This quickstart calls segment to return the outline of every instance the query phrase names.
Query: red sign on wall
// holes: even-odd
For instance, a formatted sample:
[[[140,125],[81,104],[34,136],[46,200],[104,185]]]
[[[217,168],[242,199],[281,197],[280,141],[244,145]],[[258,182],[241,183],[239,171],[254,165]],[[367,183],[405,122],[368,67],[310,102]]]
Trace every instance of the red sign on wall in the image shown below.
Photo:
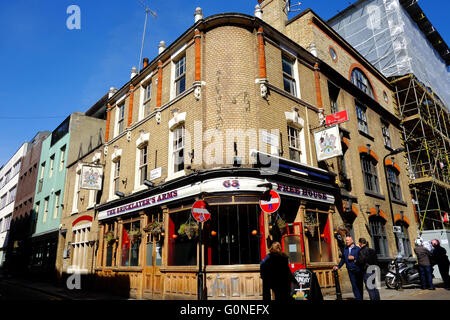
[[[329,115],[326,116],[325,121],[326,126],[329,126],[347,121],[348,121],[348,114],[346,110],[343,111]]]

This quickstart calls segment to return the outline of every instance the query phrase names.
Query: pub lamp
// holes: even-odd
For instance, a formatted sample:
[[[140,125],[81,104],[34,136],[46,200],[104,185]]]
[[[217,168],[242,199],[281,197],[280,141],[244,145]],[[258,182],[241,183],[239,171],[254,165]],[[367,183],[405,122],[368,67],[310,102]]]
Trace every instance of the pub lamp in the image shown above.
[[[144,185],[150,188],[153,188],[154,187],[154,183],[146,179],[144,179],[143,182]]]
[[[250,233],[253,235],[257,235],[258,231],[257,233],[257,230],[254,230]]]
[[[213,230],[212,232],[211,230],[211,236],[216,236],[217,234],[217,232]]]
[[[179,235],[173,234],[172,237],[174,239],[176,239],[178,236]]]
[[[125,194],[119,191],[116,191],[115,194],[117,196],[121,198],[126,196],[125,195]]]

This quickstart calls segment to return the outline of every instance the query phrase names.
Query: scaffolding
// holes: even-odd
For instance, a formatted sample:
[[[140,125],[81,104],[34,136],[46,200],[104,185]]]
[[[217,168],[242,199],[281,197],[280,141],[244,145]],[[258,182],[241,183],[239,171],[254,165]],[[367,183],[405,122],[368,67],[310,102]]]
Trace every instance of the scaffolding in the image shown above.
[[[409,186],[413,197],[420,228],[419,232],[426,230],[450,229],[449,223],[444,221],[444,215],[450,211],[450,161],[448,152],[450,151],[450,113],[436,94],[417,79],[412,73],[406,76],[390,78],[393,85],[397,101],[396,111],[401,120],[401,126],[403,133],[403,141],[406,153],[409,171]]]

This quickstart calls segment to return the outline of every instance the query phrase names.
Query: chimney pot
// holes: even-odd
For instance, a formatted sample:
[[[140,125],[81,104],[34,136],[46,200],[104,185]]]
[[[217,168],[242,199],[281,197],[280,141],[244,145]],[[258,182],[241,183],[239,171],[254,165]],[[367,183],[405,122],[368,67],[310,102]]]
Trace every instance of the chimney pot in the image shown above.
[[[262,14],[263,12],[259,4],[258,3],[255,7],[255,9],[254,13],[255,17],[260,18],[258,19],[262,19]]]
[[[160,41],[160,43],[158,47],[158,53],[161,54],[166,48],[166,43],[164,41]]]
[[[143,61],[143,68],[146,68],[148,66],[149,60],[148,58],[144,58]]]
[[[200,7],[197,7],[194,15],[195,19],[195,23],[202,19],[203,19],[203,15],[202,10]]]
[[[137,70],[137,68],[133,66],[131,72],[131,79],[135,77],[138,73]]]

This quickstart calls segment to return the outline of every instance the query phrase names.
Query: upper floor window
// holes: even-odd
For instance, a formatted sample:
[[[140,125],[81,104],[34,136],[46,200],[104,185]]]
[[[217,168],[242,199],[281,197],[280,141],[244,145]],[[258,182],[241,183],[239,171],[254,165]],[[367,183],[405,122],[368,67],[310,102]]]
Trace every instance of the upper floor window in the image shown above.
[[[9,230],[10,228],[11,219],[12,215],[11,214],[7,216],[4,219],[4,224],[3,229],[2,231],[4,232]]]
[[[389,130],[389,125],[387,122],[383,121],[381,121],[381,128],[383,136],[384,141],[384,145],[387,147],[392,148],[392,144],[390,135]]]
[[[1,197],[0,204],[0,209],[1,209],[6,206],[7,199],[7,195],[5,193],[5,195]]]
[[[373,88],[372,87],[368,79],[364,73],[360,70],[360,69],[356,68],[352,70],[351,78],[351,82],[355,85],[361,90],[371,97],[374,98]]]
[[[5,175],[5,185],[8,181],[9,183],[9,181],[11,177],[11,170],[9,170]]]
[[[365,190],[374,193],[380,193],[379,184],[376,166],[372,157],[366,154],[361,153],[361,162],[365,186]]]
[[[45,170],[45,162],[41,164],[39,177],[38,192],[38,193],[42,191],[43,183],[44,174]]]
[[[17,172],[18,174],[20,170],[21,160],[20,160],[16,162],[13,167],[13,175],[17,174]]]
[[[48,197],[44,199],[44,207],[43,222],[45,223],[47,219],[48,212],[49,198],[50,197]]]
[[[356,110],[358,122],[358,129],[363,132],[369,134],[368,123],[367,124],[366,108],[365,108],[358,104],[356,104]]]
[[[53,173],[54,165],[55,155],[52,155],[50,158],[49,176],[50,177],[54,176],[53,175]]]
[[[60,204],[60,191],[56,192],[55,193],[55,197],[54,210],[53,217],[55,220],[58,216]]]
[[[15,185],[9,192],[9,199],[8,203],[10,203],[14,201],[16,196],[17,188]]]
[[[288,131],[289,149],[289,156],[291,160],[295,161],[300,162],[301,158],[301,154],[300,135],[300,130],[291,126],[286,127]]]
[[[120,158],[118,161],[114,163],[114,177],[113,175],[114,183],[114,193],[118,191],[119,191],[120,179]]]
[[[124,129],[124,119],[125,105],[123,102],[122,104],[118,106],[118,120],[117,124],[118,130],[118,134],[122,133]]]
[[[284,89],[284,90],[294,96],[297,96],[296,87],[296,82],[295,78],[294,67],[295,63],[293,59],[291,59],[285,55],[283,55],[282,58],[283,83]]]
[[[144,184],[144,180],[147,179],[147,167],[148,157],[147,150],[148,152],[148,147],[147,145],[140,149],[139,148],[140,158],[139,167],[139,171],[140,185],[142,185]]]
[[[173,168],[173,173],[175,173],[184,170],[184,144],[185,130],[184,125],[183,125],[173,130],[173,148],[172,152]]]
[[[175,95],[177,96],[185,91],[186,85],[186,56],[184,56],[178,60],[175,64],[175,80],[174,78],[175,84]]]
[[[393,199],[400,201],[402,200],[402,196],[401,192],[400,183],[398,175],[398,172],[391,166],[389,166],[385,169],[387,170],[388,180],[389,182],[391,195]]]
[[[150,82],[145,86],[144,93],[144,117],[148,116],[150,114],[151,110],[151,106],[150,102],[151,96],[152,86],[152,82]]]
[[[60,150],[60,160],[59,171],[62,171],[64,169],[65,157],[65,152],[66,146],[63,146]]]
[[[338,102],[337,102],[339,94],[340,88],[336,86],[330,82],[328,82],[328,87],[330,102],[330,113],[333,114],[338,112]]]

